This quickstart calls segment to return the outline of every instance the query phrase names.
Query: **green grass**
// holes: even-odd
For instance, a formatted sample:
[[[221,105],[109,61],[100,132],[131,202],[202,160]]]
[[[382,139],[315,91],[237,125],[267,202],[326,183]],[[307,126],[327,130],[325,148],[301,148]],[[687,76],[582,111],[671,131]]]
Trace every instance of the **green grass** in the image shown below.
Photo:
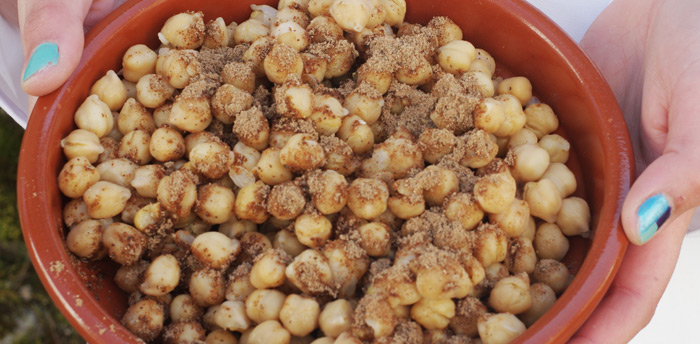
[[[0,344],[29,343],[84,343],[84,341],[63,317],[47,294],[33,268],[23,240],[18,217],[16,194],[16,179],[17,163],[23,132],[22,128],[13,121],[5,112],[0,109]]]

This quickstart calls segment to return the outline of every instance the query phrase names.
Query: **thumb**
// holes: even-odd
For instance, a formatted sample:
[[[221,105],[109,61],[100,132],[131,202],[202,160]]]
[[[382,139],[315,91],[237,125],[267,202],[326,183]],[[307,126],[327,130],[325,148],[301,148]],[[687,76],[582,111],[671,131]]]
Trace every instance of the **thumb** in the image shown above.
[[[19,20],[25,58],[24,69],[22,76],[22,87],[29,95],[40,96],[50,93],[64,83],[77,66],[83,50],[84,38],[83,23],[93,1],[87,0],[74,0],[70,1],[54,0],[20,0],[18,4]]]
[[[639,176],[629,191],[622,208],[622,220],[625,231],[631,242],[638,245],[643,244],[682,214],[700,205],[700,180],[697,176],[700,171],[700,132],[700,103],[694,102],[693,92],[680,92],[670,98],[669,106],[662,106],[663,101],[656,102],[654,96],[646,97],[642,104],[643,153],[646,157],[657,156]],[[682,85],[682,80],[677,86],[676,90],[691,90],[700,91],[699,87],[692,85]]]

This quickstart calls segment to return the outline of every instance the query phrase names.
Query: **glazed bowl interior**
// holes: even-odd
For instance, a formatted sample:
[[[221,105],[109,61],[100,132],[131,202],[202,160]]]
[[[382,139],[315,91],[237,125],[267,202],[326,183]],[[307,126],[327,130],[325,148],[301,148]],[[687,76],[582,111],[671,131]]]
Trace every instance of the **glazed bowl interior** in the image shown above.
[[[632,152],[626,128],[615,99],[601,75],[573,41],[541,13],[523,1],[471,0],[408,1],[407,22],[425,23],[438,14],[448,16],[462,28],[465,39],[491,53],[499,64],[498,73],[527,76],[532,82],[535,94],[541,101],[550,105],[560,118],[560,132],[571,141],[572,151],[569,167],[576,173],[578,184],[577,195],[588,200],[592,215],[590,239],[573,238],[565,263],[576,276],[570,286],[549,311],[516,341],[530,343],[563,342],[575,333],[603,297],[615,274],[627,245],[619,220],[622,199],[632,179]],[[45,287],[61,311],[88,342],[137,342],[136,338],[118,322],[126,310],[127,296],[111,281],[118,266],[108,260],[91,263],[79,261],[67,251],[63,242],[66,231],[62,218],[62,208],[66,201],[57,188],[56,178],[65,161],[60,146],[60,140],[73,130],[73,112],[89,94],[90,86],[109,69],[120,70],[122,54],[133,44],[144,43],[155,49],[159,44],[156,34],[169,16],[188,10],[203,11],[206,21],[221,16],[228,22],[246,20],[251,3],[276,5],[274,0],[193,2],[185,0],[128,1],[89,32],[83,57],[76,71],[62,88],[39,99],[30,119],[21,150],[18,177],[18,196],[21,222],[30,256]]]

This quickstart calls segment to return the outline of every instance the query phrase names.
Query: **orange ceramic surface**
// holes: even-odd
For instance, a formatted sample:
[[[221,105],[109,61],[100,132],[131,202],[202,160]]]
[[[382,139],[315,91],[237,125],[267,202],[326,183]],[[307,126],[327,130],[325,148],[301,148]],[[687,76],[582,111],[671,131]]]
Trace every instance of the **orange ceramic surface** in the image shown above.
[[[577,174],[580,195],[588,200],[592,212],[591,239],[574,238],[565,262],[577,274],[571,285],[560,297],[555,306],[516,341],[524,343],[564,342],[579,328],[604,296],[618,268],[627,245],[620,223],[620,209],[633,175],[632,151],[626,127],[615,99],[601,75],[573,41],[545,16],[524,1],[470,0],[450,0],[430,1],[408,0],[407,21],[425,23],[433,16],[446,15],[460,25],[467,40],[491,53],[503,69],[529,78],[538,97],[553,108],[560,118],[561,129],[572,143],[571,167]],[[65,162],[59,142],[73,129],[73,112],[87,96],[91,85],[109,69],[119,70],[123,53],[133,44],[144,43],[154,48],[158,46],[157,33],[167,18],[184,10],[202,10],[207,20],[220,16],[227,22],[246,20],[251,1],[217,1],[158,0],[127,2],[90,31],[86,38],[85,50],[77,70],[61,89],[39,99],[28,124],[21,150],[17,186],[21,223],[29,252],[37,272],[56,305],[89,343],[136,342],[136,338],[118,322],[126,308],[126,295],[111,281],[117,266],[107,260],[96,263],[84,263],[71,256],[64,246],[65,229],[62,219],[62,208],[66,201],[57,188],[57,174]],[[255,0],[259,4],[275,4],[273,0]]]

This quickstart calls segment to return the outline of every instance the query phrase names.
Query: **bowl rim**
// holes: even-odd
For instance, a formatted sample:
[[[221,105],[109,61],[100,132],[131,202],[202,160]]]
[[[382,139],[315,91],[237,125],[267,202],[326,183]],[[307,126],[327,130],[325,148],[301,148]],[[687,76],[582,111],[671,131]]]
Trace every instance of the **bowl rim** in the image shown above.
[[[537,334],[545,325],[540,322],[534,324],[526,337],[521,336],[516,342],[538,343],[549,342],[563,342],[572,336],[590,315],[606,293],[620,265],[628,243],[620,221],[622,203],[634,177],[633,152],[626,125],[613,94],[602,75],[576,43],[544,14],[525,1],[502,2],[495,0],[485,0],[524,14],[523,21],[561,55],[570,65],[582,82],[605,86],[595,91],[598,98],[593,102],[598,109],[618,109],[609,113],[609,123],[603,126],[605,142],[601,143],[607,157],[617,162],[604,172],[606,180],[619,181],[606,189],[599,223],[612,223],[611,233],[604,242],[600,242],[598,256],[587,255],[577,277],[583,272],[602,269],[608,272],[591,279],[574,278],[572,284],[584,290],[592,296],[586,300],[577,300],[578,295],[562,295],[578,301],[573,309],[573,303],[558,307],[556,314],[567,312],[577,315],[570,318],[560,316],[547,323],[547,327],[558,326],[559,330],[544,337]],[[104,311],[83,283],[79,283],[76,291],[74,282],[80,278],[70,263],[69,256],[59,235],[46,235],[43,231],[23,229],[44,226],[46,221],[35,215],[51,213],[51,207],[42,190],[56,186],[56,176],[36,166],[44,163],[36,159],[49,146],[49,134],[56,113],[62,107],[58,99],[71,92],[71,87],[76,78],[75,72],[63,86],[50,94],[39,98],[27,126],[21,148],[17,176],[18,210],[25,243],[33,265],[42,283],[57,307],[87,342],[131,342],[137,340],[116,318],[112,324],[110,314]],[[119,27],[117,18],[138,16],[152,7],[160,6],[169,0],[146,1],[142,0],[129,0],[116,9],[87,33],[82,57],[76,70],[80,70],[87,63],[113,31]],[[56,224],[43,230],[56,231],[63,223]],[[580,73],[581,68],[586,69],[587,73]]]

